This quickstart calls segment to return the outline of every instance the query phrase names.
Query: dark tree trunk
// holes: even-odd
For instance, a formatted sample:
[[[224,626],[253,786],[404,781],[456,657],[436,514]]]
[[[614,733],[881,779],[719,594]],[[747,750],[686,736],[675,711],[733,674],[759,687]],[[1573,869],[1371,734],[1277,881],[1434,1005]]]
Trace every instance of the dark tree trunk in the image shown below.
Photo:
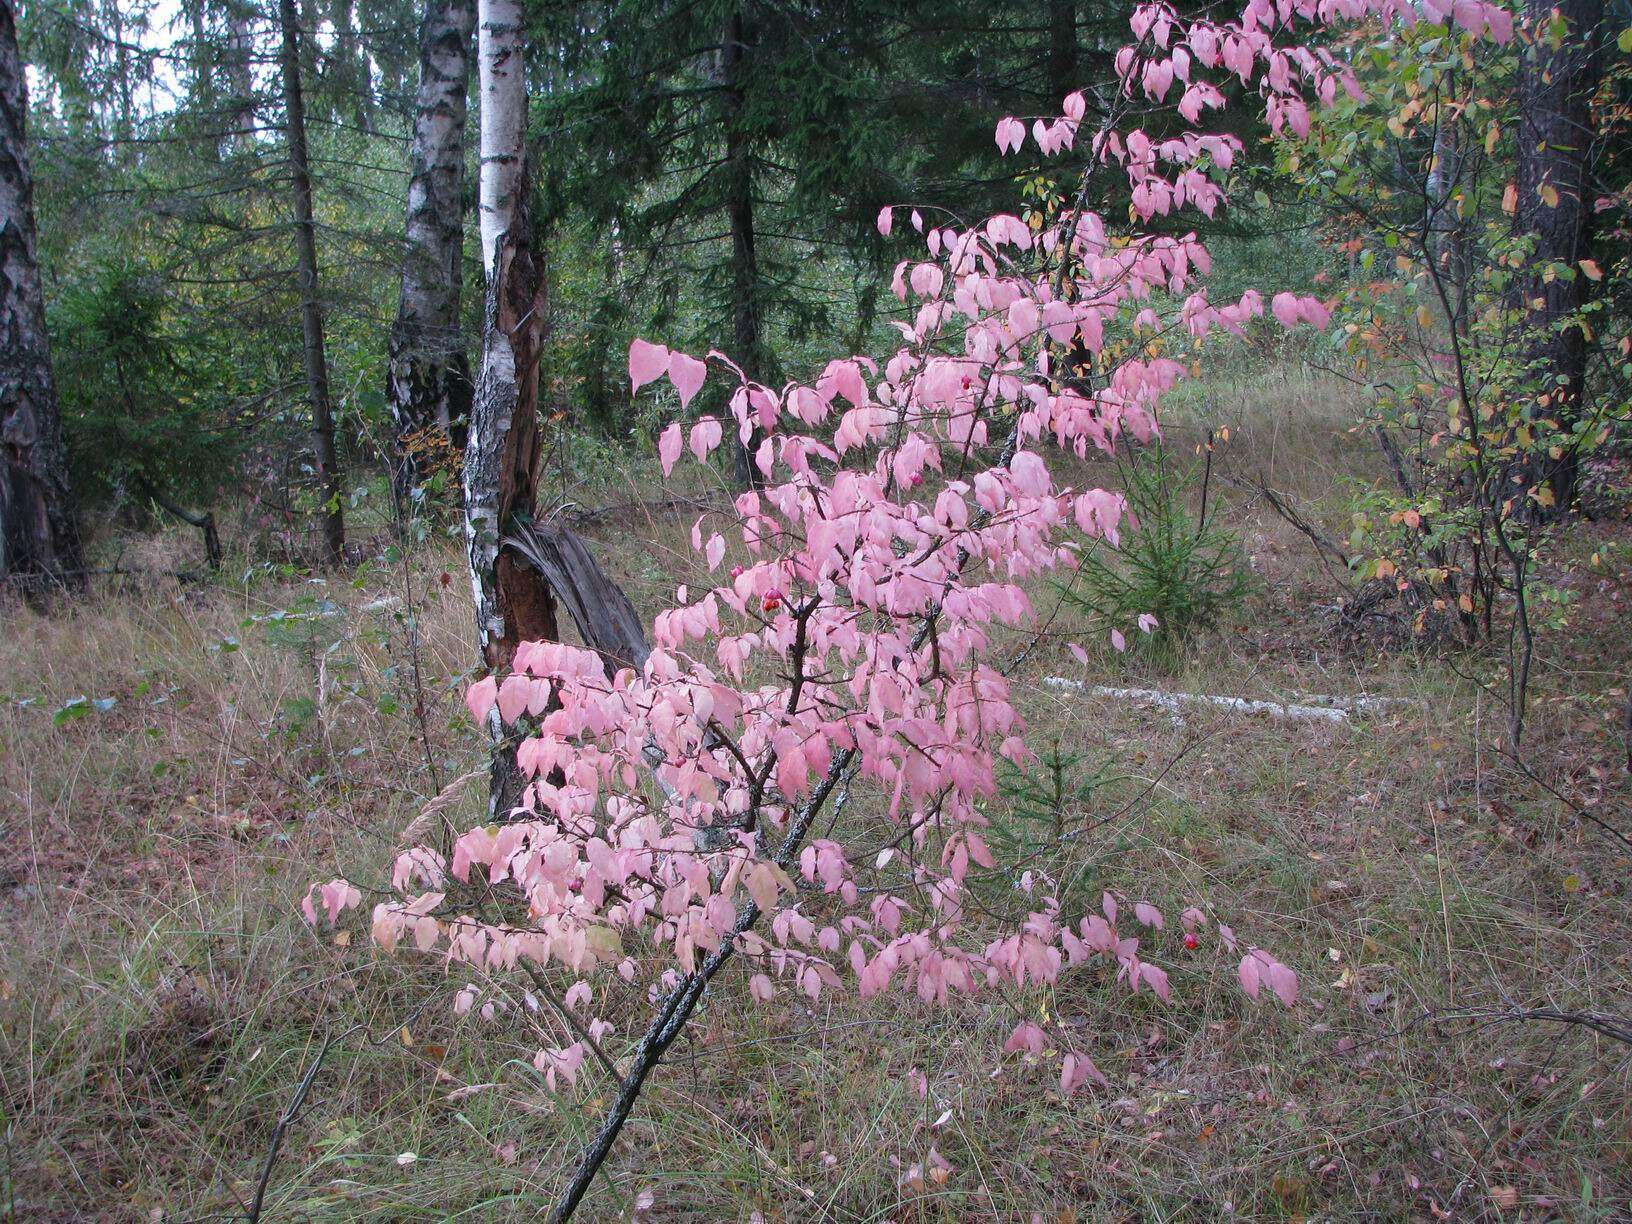
[[[475,18],[475,0],[429,0],[420,32],[420,62],[399,308],[391,339],[387,387],[397,445],[399,486],[405,488],[424,475],[416,456],[424,453],[424,442],[437,435],[450,440],[453,426],[468,417],[471,395],[470,372],[460,328],[466,104],[469,61]]]
[[[344,525],[319,290],[314,219],[301,80],[299,30],[294,0],[279,0],[282,38],[281,65],[286,117],[288,152],[293,191],[305,369],[312,414],[312,439],[323,530],[325,560],[333,566],[342,563],[344,550]]]
[[[538,371],[547,314],[544,264],[533,243],[525,146],[527,103],[520,0],[480,0],[478,12],[481,119],[480,205],[482,249],[487,282],[481,371],[472,408],[464,471],[466,533],[481,661],[495,674],[508,668],[522,641],[557,640],[556,604],[547,582],[513,551],[500,549],[503,536],[534,515],[544,456],[537,408]],[[501,818],[519,804],[523,787],[513,747],[495,713],[488,729],[499,746],[494,759],[490,796],[491,813]]]
[[[1052,107],[1058,107],[1066,95],[1080,87],[1077,36],[1076,0],[1048,0],[1050,38],[1047,65],[1049,96],[1046,100]]]
[[[1520,69],[1516,228],[1534,238],[1535,246],[1526,266],[1533,271],[1519,282],[1537,399],[1533,415],[1556,420],[1567,429],[1580,419],[1587,352],[1586,339],[1580,327],[1558,325],[1586,305],[1591,284],[1580,272],[1579,262],[1589,254],[1591,210],[1589,164],[1594,135],[1590,107],[1600,79],[1604,0],[1525,0],[1525,21],[1531,38]],[[1550,483],[1555,499],[1553,515],[1566,514],[1576,491],[1576,459],[1572,450],[1556,461],[1541,460],[1542,468],[1528,474],[1531,488]],[[1569,267],[1575,275],[1544,280],[1542,270],[1552,262]],[[1552,26],[1555,13],[1566,25],[1561,37],[1554,39]]]
[[[742,120],[744,104],[742,81],[746,26],[740,9],[732,11],[725,28],[721,64],[721,77],[726,99],[726,142],[727,206],[732,247],[731,261],[734,346],[733,357],[750,380],[762,381],[766,376],[761,329],[758,268],[755,237],[752,154]],[[733,431],[736,482],[741,489],[756,487],[761,483],[750,452],[756,440],[752,435],[745,446]]]
[[[80,585],[82,565],[71,501],[58,402],[52,377],[32,201],[32,175],[24,131],[27,113],[26,80],[18,49],[11,1],[0,0],[0,579],[17,578],[33,590],[50,584]]]

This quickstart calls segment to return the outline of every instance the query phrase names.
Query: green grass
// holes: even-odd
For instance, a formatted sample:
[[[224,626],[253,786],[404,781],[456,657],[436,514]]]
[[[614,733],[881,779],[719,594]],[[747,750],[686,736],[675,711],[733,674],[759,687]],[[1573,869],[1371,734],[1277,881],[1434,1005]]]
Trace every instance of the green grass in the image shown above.
[[[1044,675],[1082,675],[1060,639],[1045,640],[1017,677],[1035,739],[1081,758],[1056,811],[993,811],[1087,905],[1109,886],[1172,908],[1196,902],[1300,971],[1304,996],[1295,1012],[1247,1002],[1233,984],[1233,964],[1209,943],[1191,954],[1170,930],[1149,941],[1176,988],[1167,1007],[1093,969],[997,1005],[928,1010],[903,997],[748,1005],[740,976],[727,970],[653,1081],[582,1218],[626,1218],[646,1192],[656,1219],[919,1220],[1020,1219],[1234,1219],[1620,1218],[1632,1191],[1632,1109],[1626,1048],[1576,1026],[1492,1022],[1485,1010],[1513,1005],[1629,1012],[1627,853],[1491,752],[1501,721],[1468,678],[1491,675],[1492,659],[1380,652],[1336,640],[1309,608],[1331,597],[1296,539],[1233,493],[1222,507],[1263,584],[1242,610],[1194,637],[1160,673],[1108,658],[1088,680],[1254,697],[1366,692],[1404,699],[1379,717],[1309,726],[1194,706],[1181,727],[1160,710],[1042,686]],[[435,961],[372,955],[363,914],[335,933],[304,926],[295,903],[313,879],[380,880],[400,832],[427,799],[482,758],[457,693],[468,660],[466,595],[457,552],[432,543],[414,558],[431,711],[423,731],[405,710],[403,636],[366,605],[398,588],[389,567],[320,588],[337,608],[328,642],[292,642],[245,620],[295,606],[315,588],[295,577],[163,592],[111,589],[52,619],[10,607],[0,651],[0,904],[8,929],[0,951],[0,1211],[19,1219],[224,1219],[252,1196],[273,1126],[328,1035],[337,1035],[275,1169],[268,1200],[275,1220],[530,1219],[553,1195],[608,1098],[592,1066],[576,1091],[551,1096],[529,1064],[536,1048],[559,1042],[548,1015],[517,1008],[492,1023],[451,1013],[452,980]],[[1545,641],[1535,718],[1536,768],[1611,817],[1629,798],[1599,700],[1582,700],[1581,658],[1601,688],[1626,671],[1629,645],[1613,620],[1586,615]],[[683,547],[688,518],[633,513],[597,538],[611,568],[647,613],[694,573]],[[1090,1050],[1112,1086],[1059,1103],[1056,1062],[997,1056],[1018,1011],[1057,1018]],[[1275,403],[1242,422],[1237,462],[1274,463],[1277,475],[1313,483],[1333,452],[1274,425]],[[1247,411],[1253,382],[1215,384],[1209,411]],[[77,693],[118,703],[56,726],[51,714]],[[934,1148],[952,1167],[944,1182],[905,1177]],[[624,1008],[620,1038],[640,1025],[639,1007]],[[849,818],[878,818],[860,795]],[[1302,375],[1283,394],[1316,393]]]

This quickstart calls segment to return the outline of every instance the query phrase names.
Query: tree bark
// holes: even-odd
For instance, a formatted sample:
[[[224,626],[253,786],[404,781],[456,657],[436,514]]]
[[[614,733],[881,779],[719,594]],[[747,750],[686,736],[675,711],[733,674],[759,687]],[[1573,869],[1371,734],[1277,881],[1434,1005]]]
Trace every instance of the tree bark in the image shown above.
[[[286,115],[288,154],[293,191],[305,369],[312,414],[312,439],[318,491],[323,500],[321,511],[325,560],[335,566],[344,560],[344,525],[319,290],[312,191],[308,159],[300,65],[299,27],[294,0],[280,0],[280,21],[282,29],[281,67]]]
[[[479,0],[477,17],[481,112],[480,225],[486,292],[481,368],[471,415],[464,470],[466,536],[475,604],[477,636],[483,664],[495,673],[508,667],[520,642],[557,639],[556,604],[548,584],[513,552],[501,550],[501,541],[515,523],[533,516],[544,457],[537,409],[538,363],[544,337],[547,306],[543,262],[533,247],[525,137],[528,117],[521,0]],[[501,818],[518,805],[523,787],[513,748],[495,712],[488,727],[497,745],[489,794],[492,813]]]
[[[469,59],[475,20],[475,0],[429,0],[419,34],[420,62],[399,307],[391,338],[387,383],[398,452],[398,486],[405,489],[424,474],[416,460],[416,442],[431,430],[451,439],[454,424],[468,417],[471,395],[470,373],[459,325],[463,236],[464,140]]]
[[[1447,322],[1459,333],[1466,333],[1465,307],[1467,296],[1468,267],[1466,257],[1465,227],[1458,213],[1456,194],[1460,187],[1464,168],[1458,120],[1442,112],[1443,119],[1435,133],[1425,191],[1424,205],[1428,216],[1428,238],[1426,254],[1440,268],[1450,291],[1451,317]]]
[[[1046,100],[1057,108],[1065,96],[1080,87],[1076,4],[1075,0],[1049,0],[1048,8],[1050,37],[1047,64],[1049,96]]]
[[[1587,352],[1586,337],[1580,327],[1559,325],[1586,305],[1591,283],[1580,272],[1579,261],[1588,256],[1591,215],[1589,163],[1594,136],[1590,106],[1601,77],[1601,44],[1604,19],[1604,0],[1525,0],[1525,25],[1531,39],[1520,67],[1516,229],[1533,237],[1535,245],[1519,287],[1537,400],[1534,416],[1555,419],[1567,430],[1580,419]],[[1553,516],[1567,513],[1576,489],[1576,457],[1573,451],[1529,474],[1528,487],[1550,482],[1554,496]],[[1570,268],[1575,275],[1544,280],[1543,270],[1553,262]],[[1565,23],[1561,37],[1553,37],[1554,14]]]
[[[228,21],[229,34],[224,64],[229,93],[227,126],[230,133],[230,144],[236,149],[245,148],[254,141],[257,125],[252,61],[254,53],[254,32],[252,18],[243,0],[231,0]]]
[[[72,507],[58,403],[51,368],[32,199],[33,181],[25,134],[27,111],[26,79],[17,44],[12,3],[0,0],[0,579],[17,578],[33,590],[52,583],[76,587],[82,582],[82,561]]]
[[[725,91],[727,206],[732,248],[731,262],[734,344],[733,356],[749,379],[762,382],[765,376],[759,303],[759,279],[755,235],[752,154],[742,121],[744,98],[742,80],[746,25],[740,8],[733,10],[727,20],[721,58],[721,79]],[[734,464],[737,485],[744,490],[762,484],[750,452],[755,436],[745,445],[733,430]]]

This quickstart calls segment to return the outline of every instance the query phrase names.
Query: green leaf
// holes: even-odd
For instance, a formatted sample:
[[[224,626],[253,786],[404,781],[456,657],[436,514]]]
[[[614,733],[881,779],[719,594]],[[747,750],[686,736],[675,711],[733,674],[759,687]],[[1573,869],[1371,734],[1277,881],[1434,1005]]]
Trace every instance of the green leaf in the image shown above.
[[[63,705],[53,712],[52,718],[53,726],[60,727],[70,722],[84,717],[91,713],[93,707],[89,699],[83,695],[78,695],[67,700]]]

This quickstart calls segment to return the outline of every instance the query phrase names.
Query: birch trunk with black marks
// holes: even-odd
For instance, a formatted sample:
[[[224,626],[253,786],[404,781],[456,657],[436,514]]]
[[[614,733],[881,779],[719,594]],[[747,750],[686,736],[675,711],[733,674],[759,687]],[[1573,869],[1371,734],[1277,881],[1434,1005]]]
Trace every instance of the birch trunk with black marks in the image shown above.
[[[1590,161],[1595,138],[1590,104],[1601,78],[1604,0],[1525,0],[1525,26],[1533,36],[1520,67],[1516,229],[1535,238],[1519,287],[1530,361],[1538,395],[1535,416],[1556,419],[1567,429],[1580,419],[1587,358],[1587,339],[1581,327],[1563,323],[1586,305],[1591,285],[1578,266],[1589,255],[1591,209]],[[1543,470],[1527,472],[1526,487],[1552,486],[1552,517],[1567,513],[1576,491],[1576,456],[1573,448],[1556,461],[1540,463]],[[1570,269],[1571,276],[1546,275],[1553,263]]]
[[[0,580],[16,579],[34,591],[47,585],[80,585],[82,565],[70,494],[58,403],[52,374],[32,201],[33,183],[24,127],[28,110],[24,70],[18,50],[12,4],[0,1]]]
[[[762,344],[758,270],[753,203],[753,176],[751,148],[743,128],[744,98],[742,80],[745,45],[745,22],[740,8],[730,13],[724,34],[721,61],[721,79],[726,101],[726,143],[727,207],[732,248],[731,263],[735,358],[750,381],[763,381],[765,375]],[[737,486],[745,490],[761,484],[751,453],[754,435],[745,446],[733,430],[733,448]]]
[[[544,452],[537,410],[538,362],[545,333],[546,291],[543,262],[533,245],[525,142],[527,113],[522,7],[518,0],[479,0],[477,15],[481,113],[480,230],[486,289],[481,367],[471,414],[464,470],[465,516],[469,564],[475,601],[477,637],[483,665],[496,673],[508,667],[520,642],[557,639],[555,600],[545,579],[500,543],[513,524],[534,514]],[[501,818],[519,803],[523,783],[515,763],[514,746],[494,712],[488,728],[496,743],[490,790],[491,812]]]
[[[391,336],[387,384],[398,454],[397,477],[402,490],[424,475],[415,457],[424,447],[415,443],[437,433],[452,440],[454,428],[468,417],[471,399],[470,371],[459,324],[463,236],[464,142],[469,61],[475,21],[475,0],[429,0],[419,34],[420,61],[398,313]]]
[[[286,116],[286,137],[294,203],[298,277],[300,293],[304,360],[312,418],[312,445],[319,497],[325,561],[338,566],[344,554],[344,524],[319,291],[314,212],[307,146],[300,64],[299,26],[294,0],[280,0],[281,68]]]

